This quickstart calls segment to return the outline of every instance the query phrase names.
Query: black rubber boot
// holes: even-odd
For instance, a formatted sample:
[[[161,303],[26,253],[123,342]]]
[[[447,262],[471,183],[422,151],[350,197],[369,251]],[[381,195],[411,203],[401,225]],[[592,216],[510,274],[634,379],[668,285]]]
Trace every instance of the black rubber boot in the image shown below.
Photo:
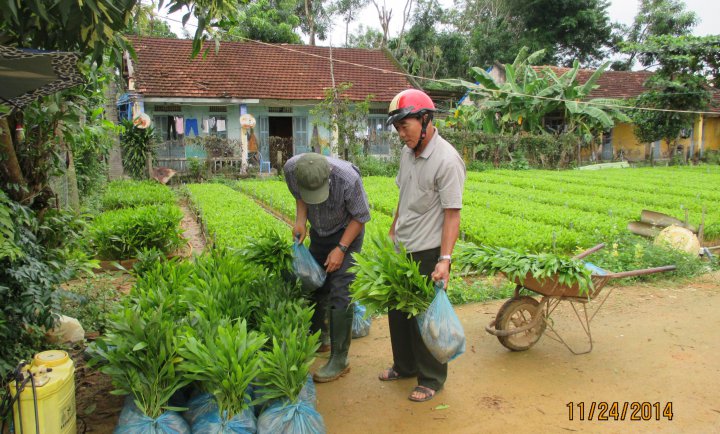
[[[316,382],[328,382],[333,381],[346,374],[351,370],[347,359],[352,337],[352,330],[353,308],[351,304],[347,309],[330,309],[330,323],[331,353],[330,358],[326,365],[317,370],[313,377]]]

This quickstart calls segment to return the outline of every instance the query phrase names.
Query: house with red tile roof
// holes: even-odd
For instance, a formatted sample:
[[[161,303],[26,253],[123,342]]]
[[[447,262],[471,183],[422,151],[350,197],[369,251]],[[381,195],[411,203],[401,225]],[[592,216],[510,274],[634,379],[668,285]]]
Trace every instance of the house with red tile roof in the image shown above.
[[[633,161],[647,159],[652,155],[653,159],[669,158],[673,153],[668,144],[657,142],[650,144],[640,143],[635,136],[633,125],[625,123],[617,123],[611,131],[603,135],[602,147],[600,153],[600,159],[605,160],[624,159]],[[686,132],[678,142],[688,157],[701,156],[707,151],[720,151],[720,91],[713,92],[713,102],[707,110],[709,114],[700,115],[692,130]],[[605,98],[628,100],[636,97],[645,91],[644,82],[654,74],[649,71],[605,71],[598,79],[596,88],[589,94],[588,99]],[[579,69],[576,79],[579,85],[585,84],[595,71],[591,69]],[[550,69],[559,77],[572,68],[549,66],[532,66],[538,73],[545,69]],[[504,82],[505,78],[503,65],[495,65],[489,73],[498,82]],[[563,123],[562,117],[545,120],[551,123]]]
[[[407,88],[418,87],[407,75],[388,51],[351,48],[337,48],[252,42],[221,42],[216,52],[212,45],[206,54],[191,58],[192,40],[144,37],[132,37],[131,41],[136,53],[136,58],[126,55],[123,69],[128,91],[119,101],[128,116],[140,111],[150,115],[157,135],[161,139],[160,160],[204,155],[202,150],[185,144],[187,140],[197,137],[217,137],[238,140],[247,134],[253,134],[263,160],[270,160],[270,137],[285,138],[285,157],[313,150],[327,152],[333,135],[310,112],[325,96],[325,89],[344,83],[352,83],[352,87],[344,94],[351,100],[360,102],[371,96],[370,113],[366,125],[359,126],[359,132],[368,138],[370,153],[385,155],[388,151],[387,139],[382,139],[388,104],[397,93]],[[251,115],[255,121],[254,129],[242,128],[240,121],[241,115]]]

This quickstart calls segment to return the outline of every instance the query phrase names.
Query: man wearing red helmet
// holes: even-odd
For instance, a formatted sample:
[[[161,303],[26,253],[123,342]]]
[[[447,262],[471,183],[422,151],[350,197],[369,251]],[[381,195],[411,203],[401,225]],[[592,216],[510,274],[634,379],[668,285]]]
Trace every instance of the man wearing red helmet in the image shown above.
[[[400,167],[396,182],[400,190],[399,202],[389,234],[395,241],[404,245],[413,260],[419,263],[420,272],[435,281],[448,282],[452,252],[459,233],[460,213],[465,175],[465,164],[453,146],[440,137],[432,122],[435,107],[430,97],[423,92],[415,89],[408,89],[398,94],[390,104],[387,123],[392,124],[405,144],[401,152]],[[388,314],[393,355],[393,366],[379,374],[379,380],[389,381],[407,377],[417,377],[418,384],[408,398],[413,401],[428,401],[442,388],[447,377],[447,364],[440,363],[433,357],[422,340],[416,318],[408,318],[406,313],[391,309]]]

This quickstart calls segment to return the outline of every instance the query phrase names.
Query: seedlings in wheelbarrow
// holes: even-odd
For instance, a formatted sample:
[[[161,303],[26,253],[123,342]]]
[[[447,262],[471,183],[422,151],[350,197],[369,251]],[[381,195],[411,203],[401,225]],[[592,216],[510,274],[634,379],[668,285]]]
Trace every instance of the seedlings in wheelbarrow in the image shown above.
[[[582,260],[570,258],[550,253],[531,254],[527,253],[519,253],[506,248],[467,244],[457,250],[455,263],[463,270],[467,271],[471,269],[490,275],[501,273],[505,274],[509,280],[523,283],[528,274],[540,282],[550,278],[556,278],[559,284],[567,286],[578,285],[580,295],[587,295],[593,287],[591,276],[591,270],[587,268]]]

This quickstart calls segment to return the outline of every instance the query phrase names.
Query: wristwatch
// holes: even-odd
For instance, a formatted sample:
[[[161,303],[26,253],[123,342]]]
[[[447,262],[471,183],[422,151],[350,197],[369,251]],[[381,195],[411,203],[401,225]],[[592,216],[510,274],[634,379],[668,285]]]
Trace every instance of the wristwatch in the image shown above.
[[[451,263],[452,261],[452,259],[451,255],[442,255],[438,257],[438,262],[445,260],[446,260]]]
[[[338,248],[344,253],[346,253],[348,249],[348,246],[346,246],[340,243],[338,243]]]

